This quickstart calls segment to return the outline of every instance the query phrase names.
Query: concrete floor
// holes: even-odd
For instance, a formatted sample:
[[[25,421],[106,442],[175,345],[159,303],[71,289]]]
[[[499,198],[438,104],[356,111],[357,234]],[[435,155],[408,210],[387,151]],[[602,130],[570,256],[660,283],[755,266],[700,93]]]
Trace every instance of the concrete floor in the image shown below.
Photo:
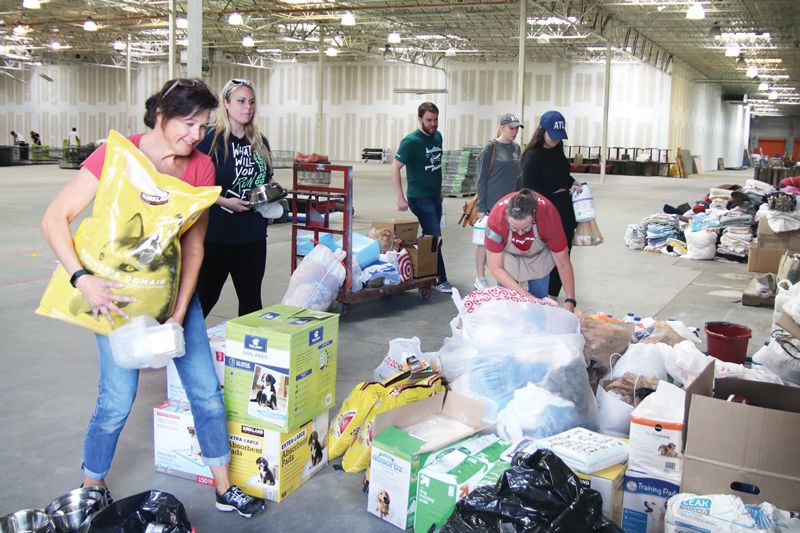
[[[2,329],[0,440],[0,463],[7,481],[0,486],[0,516],[23,508],[40,507],[81,483],[80,462],[83,434],[95,400],[97,367],[93,337],[83,330],[33,313],[56,262],[38,230],[44,207],[73,173],[53,166],[0,167],[0,224],[4,228],[0,242],[0,318]],[[754,330],[749,351],[751,355],[768,335],[772,309],[743,307],[740,303],[741,291],[751,277],[743,264],[689,261],[664,255],[628,251],[622,242],[626,225],[660,210],[664,203],[692,202],[720,183],[742,183],[752,172],[712,172],[685,180],[611,175],[603,185],[597,175],[580,176],[590,183],[597,204],[598,222],[607,240],[602,246],[573,250],[577,282],[577,296],[580,310],[623,314],[630,311],[659,318],[675,317],[698,327],[710,320],[727,320],[748,325]],[[166,399],[164,371],[143,371],[136,404],[123,433],[108,481],[116,499],[154,487],[171,492],[185,504],[190,519],[199,531],[249,532],[261,528],[272,531],[380,532],[397,530],[366,512],[366,496],[361,492],[362,477],[327,468],[280,504],[269,503],[266,513],[251,521],[214,510],[211,488],[154,472],[152,445],[152,406]],[[419,336],[424,351],[439,350],[456,310],[449,296],[435,293],[428,302],[421,302],[415,292],[409,292],[354,306],[341,323],[337,399],[339,404],[358,381],[368,378],[385,353],[391,338]],[[396,217],[387,165],[356,163],[355,168],[355,230],[366,230],[371,220]],[[464,199],[448,198],[444,252],[450,280],[465,293],[470,290],[475,276],[471,232],[455,225]],[[265,306],[280,301],[289,278],[290,225],[270,227],[267,273],[263,288]],[[236,300],[230,285],[209,319],[209,324],[235,316]],[[287,188],[291,183],[290,170],[280,170],[278,178]]]

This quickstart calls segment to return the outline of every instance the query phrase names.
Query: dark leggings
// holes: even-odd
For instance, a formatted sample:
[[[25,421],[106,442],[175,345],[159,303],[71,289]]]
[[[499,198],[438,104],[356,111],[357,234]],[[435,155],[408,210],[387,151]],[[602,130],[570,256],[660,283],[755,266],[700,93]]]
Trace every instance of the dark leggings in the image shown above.
[[[556,193],[549,198],[558,210],[560,216],[567,241],[568,248],[568,252],[571,253],[573,238],[577,224],[574,213],[571,194],[567,191]],[[562,287],[562,282],[558,272],[557,267],[554,267],[550,275],[548,294],[552,296],[558,296]]]
[[[266,265],[266,239],[252,244],[234,245],[211,243],[205,243],[205,252],[196,290],[200,299],[204,316],[208,315],[219,299],[223,287],[229,275],[232,279],[239,302],[238,317],[262,309],[261,292],[261,287]]]

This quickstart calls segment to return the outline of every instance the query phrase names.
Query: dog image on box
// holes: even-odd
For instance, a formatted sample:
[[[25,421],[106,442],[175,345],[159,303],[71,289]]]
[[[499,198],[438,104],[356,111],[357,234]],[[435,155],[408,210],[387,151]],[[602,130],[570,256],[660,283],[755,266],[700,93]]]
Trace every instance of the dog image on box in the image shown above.
[[[311,464],[312,467],[315,466],[321,462],[323,458],[323,446],[319,440],[318,432],[316,430],[311,432],[308,442],[310,448]]]
[[[275,483],[274,473],[273,473],[267,458],[262,456],[256,459],[256,463],[258,468],[259,482],[262,484],[274,485]]]
[[[196,431],[193,426],[189,426],[186,428],[188,433],[190,441],[190,446],[189,450],[190,456],[198,462],[202,461],[202,453]]]
[[[660,455],[666,457],[670,457],[674,458],[679,456],[679,451],[678,453],[677,447],[675,443],[670,442],[665,444],[661,444],[658,449]]]
[[[377,494],[376,499],[376,509],[381,518],[386,519],[390,512],[390,508],[391,500],[389,494],[385,489],[381,489]]]
[[[303,471],[301,475],[302,479],[307,479],[323,468],[327,463],[328,458],[327,445],[327,441],[328,435],[326,427],[318,425],[316,419],[305,442],[308,447],[309,457],[305,463]]]
[[[663,533],[667,503],[667,499],[660,505],[655,501],[646,501],[643,502],[644,512],[648,514],[649,517],[647,521],[647,533]]]
[[[273,369],[258,365],[255,365],[254,369],[250,395],[250,405],[247,413],[262,418],[272,413],[280,414],[285,412],[286,396],[286,388],[288,381],[288,377],[281,373]]]

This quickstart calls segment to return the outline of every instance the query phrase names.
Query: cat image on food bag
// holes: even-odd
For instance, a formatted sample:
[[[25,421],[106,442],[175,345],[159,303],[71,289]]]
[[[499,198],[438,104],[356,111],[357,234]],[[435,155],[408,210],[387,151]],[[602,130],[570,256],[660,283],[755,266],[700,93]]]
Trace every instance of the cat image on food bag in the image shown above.
[[[166,320],[171,314],[173,299],[177,289],[180,255],[174,239],[169,239],[166,249],[161,248],[161,234],[145,235],[142,215],[137,213],[127,222],[118,238],[104,246],[96,258],[98,262],[105,263],[110,257],[113,261],[110,267],[121,274],[118,279],[127,284],[147,285],[157,290],[148,291],[148,297],[130,303],[120,302],[119,306],[132,316],[148,315],[160,321]],[[92,308],[81,293],[75,295],[70,303],[70,311],[76,315],[83,313],[92,314]]]

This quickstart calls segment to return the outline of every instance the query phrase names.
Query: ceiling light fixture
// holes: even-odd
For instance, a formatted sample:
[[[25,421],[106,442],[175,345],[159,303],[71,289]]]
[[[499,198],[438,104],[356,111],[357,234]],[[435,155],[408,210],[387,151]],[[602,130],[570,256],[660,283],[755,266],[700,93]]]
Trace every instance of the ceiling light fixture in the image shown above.
[[[255,42],[253,38],[250,34],[248,34],[243,37],[242,42],[242,46],[250,48],[255,46]]]
[[[549,44],[550,42],[550,38],[548,35],[544,34],[540,34],[537,38],[537,43],[542,44]]]
[[[346,12],[342,15],[341,20],[341,24],[344,26],[354,26],[356,25],[356,21],[354,15],[350,12]]]
[[[57,50],[61,48],[61,44],[56,40],[55,40],[51,42],[50,47],[55,50]]]
[[[112,45],[115,50],[122,51],[126,49],[126,43],[120,39],[118,37],[112,44]]]
[[[98,27],[94,20],[90,17],[88,17],[86,21],[83,23],[83,27],[84,31],[86,31],[93,32],[98,30]]]
[[[234,26],[239,26],[244,24],[243,16],[239,13],[235,12],[231,13],[228,19],[228,24]]]
[[[326,49],[324,53],[328,56],[331,57],[336,57],[338,54],[338,50],[331,46]]]
[[[22,7],[28,9],[39,9],[41,8],[40,1],[38,0],[23,0]]]
[[[450,57],[452,57],[456,55],[456,49],[452,47],[449,47],[445,52],[445,56]]]
[[[762,91],[767,91],[769,88],[769,84],[766,82],[761,82],[758,87],[758,90],[764,92]]]
[[[692,20],[701,20],[705,18],[705,11],[701,3],[695,1],[689,8],[686,13],[686,18]]]
[[[778,98],[778,93],[775,91],[771,91],[773,92],[769,93],[768,98],[770,100],[777,100]]]
[[[187,29],[189,25],[188,19],[184,17],[177,17],[175,20],[175,24],[177,28],[182,29]]]
[[[759,72],[757,67],[753,65],[754,66],[749,66],[746,72],[746,76],[752,79],[753,78],[757,77]]]
[[[730,45],[726,47],[725,52],[725,57],[737,57],[740,55],[741,51],[739,47],[735,45]]]
[[[663,4],[662,4],[658,6],[657,9],[658,12],[661,12],[665,10],[667,6]]]
[[[27,34],[30,30],[31,29],[26,26],[25,26],[20,23],[18,23],[13,29],[13,33],[16,35],[23,35]]]
[[[401,37],[399,33],[397,32],[390,32],[388,35],[387,39],[388,43],[393,44],[397,44],[401,43]]]

